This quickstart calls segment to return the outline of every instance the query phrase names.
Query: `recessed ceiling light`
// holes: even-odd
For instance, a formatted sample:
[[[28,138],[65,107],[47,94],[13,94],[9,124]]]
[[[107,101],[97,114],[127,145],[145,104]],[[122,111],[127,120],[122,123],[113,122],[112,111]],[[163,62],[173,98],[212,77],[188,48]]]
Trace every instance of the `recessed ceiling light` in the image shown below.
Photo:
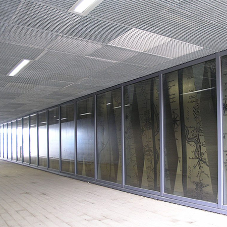
[[[104,0],[79,0],[68,10],[71,12],[78,14],[82,16],[85,16],[97,6]]]
[[[22,67],[23,69],[30,61],[31,60],[23,59],[9,74],[9,76],[15,76],[21,69],[22,71]]]

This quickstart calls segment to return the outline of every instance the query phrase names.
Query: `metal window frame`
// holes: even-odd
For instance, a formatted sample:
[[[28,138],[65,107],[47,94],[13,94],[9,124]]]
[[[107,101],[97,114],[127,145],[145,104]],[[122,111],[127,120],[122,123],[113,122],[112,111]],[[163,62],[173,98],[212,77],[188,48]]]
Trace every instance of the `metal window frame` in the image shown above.
[[[144,196],[188,206],[219,213],[227,214],[227,206],[223,206],[223,140],[222,135],[223,131],[222,126],[223,121],[222,116],[222,95],[221,72],[221,57],[227,55],[227,50],[221,52],[190,61],[149,75],[110,87],[94,93],[86,95],[52,107],[45,109],[47,117],[47,159],[48,163],[47,167],[47,171],[51,172],[49,169],[49,119],[48,114],[51,109],[55,107],[60,108],[61,105],[66,104],[73,101],[75,103],[74,108],[74,130],[75,139],[74,143],[75,153],[75,173],[74,178],[77,179],[94,183],[99,185],[103,185],[112,188]],[[202,63],[214,59],[216,60],[216,72],[217,94],[217,116],[218,150],[218,203],[213,203],[180,196],[167,194],[164,190],[165,179],[165,156],[164,158],[165,150],[164,109],[165,107],[163,93],[163,79],[165,74],[194,65]],[[121,94],[122,108],[124,103],[124,92],[125,86],[153,78],[154,77],[159,77],[159,104],[160,118],[159,117],[160,130],[160,192],[134,187],[133,186],[125,185],[125,173],[126,169],[125,162],[124,127],[124,107],[121,111],[122,115],[122,131],[121,135],[122,147],[122,183],[121,185],[111,182],[98,180],[98,171],[97,136],[97,95],[106,92],[119,88],[121,89]],[[94,140],[95,178],[91,178],[77,175],[77,102],[92,97],[94,98]],[[44,111],[40,111],[37,115],[37,169],[44,169],[39,166],[39,114]],[[22,119],[22,154],[23,152],[23,117],[16,120],[16,133],[18,129],[18,120]],[[72,175],[63,173],[60,171],[55,173],[57,174],[72,177]],[[16,147],[17,161],[18,159],[17,138],[16,135]],[[61,141],[61,128],[59,129],[60,135],[60,143]],[[3,148],[4,144],[4,132],[3,134]],[[22,155],[22,164],[23,162],[23,153]],[[60,147],[60,153],[61,155],[61,145]],[[60,118],[60,111],[59,113],[59,120]],[[61,159],[61,156],[58,158]],[[3,126],[4,131],[4,123]]]

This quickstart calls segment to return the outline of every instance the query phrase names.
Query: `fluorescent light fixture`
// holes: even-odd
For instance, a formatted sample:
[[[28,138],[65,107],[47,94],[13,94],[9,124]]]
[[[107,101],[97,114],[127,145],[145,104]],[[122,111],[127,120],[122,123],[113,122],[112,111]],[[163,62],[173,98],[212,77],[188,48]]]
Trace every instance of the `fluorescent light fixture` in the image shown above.
[[[22,70],[22,68],[24,68],[30,61],[31,60],[23,59],[9,74],[9,76],[15,76],[18,72]]]
[[[68,10],[71,12],[78,14],[82,16],[86,16],[91,11],[103,1],[104,0],[79,0]]]
[[[61,118],[61,120],[66,120],[68,118]]]
[[[105,104],[107,105],[111,105],[110,101],[109,103]]]
[[[114,109],[118,109],[122,107],[120,106],[116,106],[118,107],[114,107]]]

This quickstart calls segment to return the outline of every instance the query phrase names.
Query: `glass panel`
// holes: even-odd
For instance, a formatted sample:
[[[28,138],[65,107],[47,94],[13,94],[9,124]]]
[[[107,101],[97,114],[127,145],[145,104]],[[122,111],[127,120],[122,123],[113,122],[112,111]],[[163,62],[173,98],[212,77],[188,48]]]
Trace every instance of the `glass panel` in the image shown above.
[[[30,152],[31,160],[31,164],[37,165],[37,115],[35,114],[36,115],[31,115],[30,118]]]
[[[22,119],[18,119],[17,122],[17,152],[18,160],[16,161],[22,161]]]
[[[118,90],[111,91],[98,96],[97,99],[97,143],[98,165],[98,178],[103,180],[110,181],[118,183],[122,183],[122,162],[121,139],[121,89],[116,89]]]
[[[11,123],[6,124],[8,125],[8,159],[11,160],[11,156],[12,152],[11,147]]]
[[[158,78],[152,78],[152,79],[144,81],[131,85],[125,87],[125,141],[126,163],[126,184],[129,185],[142,188],[158,191],[160,190],[160,143],[159,120],[159,89],[158,91],[159,82]]]
[[[75,144],[74,146],[75,138],[75,133],[74,114],[74,104],[72,103],[73,104],[69,104],[61,106],[61,149],[62,167],[62,171],[71,173],[75,173],[75,160],[74,162],[75,156]]]
[[[3,127],[4,126],[0,125],[0,156],[2,159],[3,155],[2,151],[3,153],[3,134],[2,129],[3,131]]]
[[[38,114],[38,118],[39,126],[38,130],[39,142],[39,164],[40,166],[47,167],[47,124],[46,111]]]
[[[218,181],[218,163],[217,140],[217,124],[216,79],[215,60],[213,60],[175,71],[165,75],[164,80],[165,122],[165,192],[167,193],[217,203]]]
[[[23,162],[29,163],[29,117],[25,117],[27,118],[23,118],[23,153],[24,159],[23,157]]]
[[[52,170],[53,169],[59,170],[59,109],[57,106],[56,108],[49,110],[49,166]]]
[[[93,97],[89,98],[78,102],[77,107],[77,170],[79,175],[87,176],[90,177],[94,177],[94,172],[95,168],[94,163],[94,101]]]
[[[12,160],[16,160],[16,121],[15,121],[13,122],[12,123]]]
[[[222,82],[223,100],[223,141],[224,159],[224,204],[227,205],[227,56],[223,56],[225,57],[222,57]]]
[[[6,159],[8,158],[8,141],[7,128],[7,124],[4,124],[4,149],[3,158]]]

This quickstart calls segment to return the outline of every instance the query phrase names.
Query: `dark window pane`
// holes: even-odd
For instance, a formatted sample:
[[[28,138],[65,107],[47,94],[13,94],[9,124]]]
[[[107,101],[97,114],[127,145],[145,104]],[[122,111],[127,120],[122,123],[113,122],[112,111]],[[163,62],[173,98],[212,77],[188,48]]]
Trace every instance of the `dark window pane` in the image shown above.
[[[159,93],[158,88],[159,82],[158,78],[152,78],[152,79],[137,83],[132,85],[126,86],[125,91],[125,141],[126,163],[126,184],[129,185],[142,188],[159,191],[160,189],[160,154],[159,115]]]
[[[23,153],[24,157],[23,161],[27,163],[29,163],[29,117],[25,117],[27,118],[23,118]]]
[[[116,89],[118,90],[111,91],[98,96],[97,97],[97,142],[98,164],[98,178],[103,180],[110,181],[118,183],[122,183],[122,169],[121,134],[121,89]]]
[[[11,146],[11,123],[6,124],[8,125],[8,159],[11,160],[11,151],[12,153]]]
[[[31,160],[31,164],[37,165],[37,115],[35,114],[36,115],[31,115],[30,118],[30,152]]]
[[[17,151],[18,161],[20,161],[21,163],[22,159],[22,119],[18,119],[17,122]]]
[[[16,160],[16,121],[15,121],[13,122],[12,123],[12,160]]]
[[[227,56],[223,56],[225,57],[222,57],[222,82],[223,100],[223,140],[224,164],[224,204],[227,205]]]
[[[49,167],[53,169],[59,170],[59,109],[57,106],[56,108],[49,110]]]
[[[81,101],[78,101],[77,106],[77,174],[89,177],[94,177],[94,172],[95,168],[94,163],[94,101],[93,96],[89,98]]]
[[[165,75],[164,81],[165,121],[165,192],[176,195],[213,202],[217,203],[218,181],[218,163],[217,140],[217,136],[216,79],[215,61],[213,60],[176,71]]]
[[[62,171],[71,173],[75,173],[75,144],[75,132],[74,113],[74,103],[70,104],[69,104],[61,106],[61,149],[62,167]]]
[[[39,144],[39,164],[40,166],[47,167],[47,122],[46,111],[38,114],[39,130],[38,128]]]

